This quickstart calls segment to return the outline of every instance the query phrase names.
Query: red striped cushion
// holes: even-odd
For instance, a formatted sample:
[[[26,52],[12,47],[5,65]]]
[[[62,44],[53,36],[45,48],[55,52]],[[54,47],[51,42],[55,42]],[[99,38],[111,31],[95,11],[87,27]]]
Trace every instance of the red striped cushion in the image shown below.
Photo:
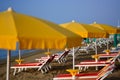
[[[40,66],[42,64],[40,63],[25,63],[23,64],[18,64],[14,66]]]

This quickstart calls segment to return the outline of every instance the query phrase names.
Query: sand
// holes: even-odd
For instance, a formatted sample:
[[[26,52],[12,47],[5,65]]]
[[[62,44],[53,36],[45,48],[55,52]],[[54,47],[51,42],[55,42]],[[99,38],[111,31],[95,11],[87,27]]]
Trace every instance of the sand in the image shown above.
[[[65,73],[69,73],[65,71],[67,70],[65,69],[69,69],[72,68],[72,57],[70,54],[67,58],[67,59],[66,63],[59,64],[58,62],[54,61],[51,63],[52,67],[52,69],[48,72],[43,74],[39,71],[36,70],[38,69],[27,69],[27,71],[23,71],[18,73],[14,76],[13,74],[13,70],[11,68],[10,75],[10,80],[52,80],[54,76],[58,75],[56,74]],[[45,50],[41,51],[41,50],[36,51],[38,52],[30,53],[28,55],[28,53],[22,56],[22,57],[24,60],[24,62],[22,63],[29,62],[35,62],[35,59],[40,57],[43,56],[47,56],[44,53],[47,51]],[[106,78],[105,80],[120,80],[120,63],[116,62],[116,67],[113,73]],[[88,54],[85,53],[81,54],[77,53],[75,54],[76,56],[75,63],[78,63],[83,60],[90,59],[91,59],[91,55],[95,54],[93,53],[95,52],[91,52]],[[0,60],[0,80],[6,80],[6,60]],[[16,65],[15,59],[18,57],[13,57],[11,60],[11,65],[12,67],[15,63]],[[55,50],[57,51],[53,50],[50,52],[55,53],[59,51]],[[101,51],[101,49],[97,49],[100,51]],[[92,68],[91,70],[93,70]]]

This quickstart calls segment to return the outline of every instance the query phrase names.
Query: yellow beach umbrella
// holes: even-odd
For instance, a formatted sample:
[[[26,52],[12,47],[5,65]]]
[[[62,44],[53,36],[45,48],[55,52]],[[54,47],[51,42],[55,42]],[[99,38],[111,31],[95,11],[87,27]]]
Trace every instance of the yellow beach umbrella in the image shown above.
[[[105,31],[110,34],[120,34],[120,28],[115,27],[110,25],[105,24],[101,24],[94,22],[93,24],[89,24],[91,25]]]
[[[68,48],[71,47],[80,46],[81,44],[81,40],[82,40],[80,36],[59,26],[58,25],[46,20],[40,19],[30,16],[29,16],[22,14],[18,13],[14,11],[10,8],[6,11],[2,12],[0,12],[0,48],[3,49],[9,50],[8,52],[7,59],[7,76],[6,80],[9,80],[9,72],[10,64],[9,66],[10,54],[10,50],[17,50],[16,49],[16,44],[19,43],[19,48],[22,49],[62,49],[66,47]]]
[[[69,31],[58,26],[58,25],[48,21],[29,16],[23,14],[17,13],[12,10],[8,10],[0,13],[0,48],[4,49],[8,49],[15,50],[16,48],[16,42],[18,41],[20,44],[20,49],[43,49],[47,48],[52,49],[62,49],[66,46],[69,47],[79,45],[79,42],[76,41],[80,41],[80,37],[77,35]],[[72,41],[74,42],[71,42]]]
[[[84,38],[104,38],[108,37],[108,34],[104,31],[98,28],[96,28],[90,25],[86,24],[79,23],[74,21],[66,23],[64,23],[59,25],[79,35]]]
[[[89,24],[91,25],[105,31],[110,34],[120,34],[120,28],[109,25],[105,24],[102,24],[94,22],[93,24]],[[107,44],[107,51],[108,49],[108,42]]]

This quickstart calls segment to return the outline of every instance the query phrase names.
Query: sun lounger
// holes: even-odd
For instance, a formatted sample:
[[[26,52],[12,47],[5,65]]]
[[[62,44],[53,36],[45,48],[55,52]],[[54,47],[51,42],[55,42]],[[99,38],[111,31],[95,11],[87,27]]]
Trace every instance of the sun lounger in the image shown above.
[[[95,78],[96,77],[88,78],[90,77],[82,78],[78,78],[74,80],[103,80],[109,75],[113,72],[109,71],[106,71],[108,72],[104,72],[104,73],[100,75]]]
[[[118,53],[112,53],[108,54],[104,53],[106,54],[99,54],[99,58],[105,58],[116,57],[117,55],[117,58],[120,54]]]
[[[97,67],[100,66],[105,66],[106,64],[110,64],[115,63],[115,62],[119,55],[118,55],[115,57],[111,58],[107,60],[102,60],[94,61],[96,60],[83,61],[78,64],[77,64],[74,66],[79,68],[79,70],[84,70],[84,71],[90,67],[96,67],[96,71],[97,69]]]
[[[84,70],[88,69],[88,67],[94,67],[105,66],[110,63],[102,63],[98,62],[96,63],[80,63],[75,65],[75,67],[79,67],[77,68],[82,71],[82,70],[86,71]]]
[[[14,71],[13,75],[14,75],[18,72],[23,71],[25,68],[25,70],[29,68],[29,69],[32,68],[37,68],[39,72],[40,69],[42,73],[46,72],[50,69],[48,68],[51,68],[50,64],[52,60],[53,60],[55,56],[54,55],[45,60],[40,62],[31,63],[27,63],[19,64],[13,66],[10,68],[15,70]]]
[[[58,53],[54,54],[55,56],[54,60],[57,61],[59,62],[57,63],[64,63],[66,60],[66,56],[69,54],[70,50],[65,50],[65,51]],[[43,57],[35,59],[36,60],[39,62],[40,62],[49,58],[50,57],[45,56],[47,57]]]
[[[76,65],[74,66],[77,67],[81,70],[85,70],[89,68],[89,67],[100,66],[104,66],[109,63],[115,63],[116,60],[120,61],[119,60],[119,54],[115,54],[113,58],[113,54],[111,59],[110,57],[108,60],[101,60],[99,59],[98,61],[92,60],[87,60],[83,61]],[[105,55],[106,57],[106,54],[104,54]],[[111,56],[110,54],[109,56]],[[108,56],[109,55],[107,55],[107,56]],[[97,70],[97,67],[96,68]]]
[[[76,74],[75,77],[77,79],[74,79],[75,80],[90,80],[88,79],[93,80],[91,79],[96,80],[100,80],[98,79],[103,80],[106,76],[107,78],[107,74],[108,75],[113,71],[115,66],[110,64],[107,64],[107,65],[100,70],[101,71],[96,72],[82,73]],[[66,79],[70,80],[73,80],[72,74],[71,76],[71,74],[60,74],[58,75],[52,79],[55,80],[68,80]]]
[[[110,64],[115,63],[116,59],[118,59],[118,57],[119,55],[116,56],[111,58],[107,60],[102,60],[94,61],[96,60],[83,61],[78,64],[77,64],[74,66],[79,68],[79,70],[84,70],[84,71],[90,67],[96,67],[97,70],[97,66],[105,66],[106,64]]]
[[[96,61],[100,63],[104,63],[113,62],[111,61],[115,62],[117,58],[118,60],[119,58],[119,54],[117,53],[113,53],[115,54],[108,54],[110,55],[106,54],[99,54],[99,58],[98,61]],[[81,62],[79,63],[95,63],[97,62],[94,60],[85,60]],[[108,60],[101,60],[100,58],[107,58],[110,57]]]
[[[58,63],[64,63],[66,61],[66,57],[70,51],[71,50],[67,50],[67,51],[62,52],[64,53],[59,54],[55,54],[55,56],[54,60],[58,61]]]
[[[92,60],[85,60],[80,62],[81,64],[88,63],[110,63],[111,61],[115,61],[117,59],[115,58],[111,58],[107,60],[101,60],[99,59],[98,61]]]

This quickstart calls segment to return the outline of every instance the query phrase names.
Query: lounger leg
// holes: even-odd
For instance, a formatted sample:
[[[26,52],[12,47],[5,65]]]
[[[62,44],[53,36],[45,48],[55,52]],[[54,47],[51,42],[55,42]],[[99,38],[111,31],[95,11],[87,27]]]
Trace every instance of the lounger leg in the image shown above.
[[[13,74],[14,76],[16,73],[16,69],[15,67]]]
[[[63,60],[63,63],[65,63],[65,57]]]
[[[24,69],[25,68],[20,69],[23,71]]]
[[[43,69],[41,69],[41,73],[44,73]]]
[[[117,59],[120,64],[120,59],[118,57]]]
[[[83,67],[79,67],[79,70],[82,71],[83,69]]]
[[[25,72],[27,69],[28,68],[25,68]]]
[[[62,59],[61,62],[62,63],[65,61]]]
[[[50,67],[46,66],[46,72],[49,71],[49,68]]]
[[[41,68],[40,66],[38,69],[38,72]]]
[[[59,65],[60,63],[60,61],[58,60]]]
[[[64,63],[68,60],[65,58],[64,61]]]
[[[62,63],[62,60],[60,60],[60,63]]]
[[[88,69],[89,67],[90,66],[85,67]]]
[[[65,62],[65,58],[63,58],[62,61],[63,64]]]
[[[88,67],[84,67],[84,72],[87,68]]]
[[[18,71],[19,72],[22,70],[19,68]]]
[[[49,66],[50,70],[52,68],[50,64]]]
[[[83,68],[81,66],[80,68],[81,72]]]
[[[96,70],[98,70],[98,67],[96,65]]]
[[[48,71],[48,67],[46,66],[45,68],[45,72],[47,72]]]

